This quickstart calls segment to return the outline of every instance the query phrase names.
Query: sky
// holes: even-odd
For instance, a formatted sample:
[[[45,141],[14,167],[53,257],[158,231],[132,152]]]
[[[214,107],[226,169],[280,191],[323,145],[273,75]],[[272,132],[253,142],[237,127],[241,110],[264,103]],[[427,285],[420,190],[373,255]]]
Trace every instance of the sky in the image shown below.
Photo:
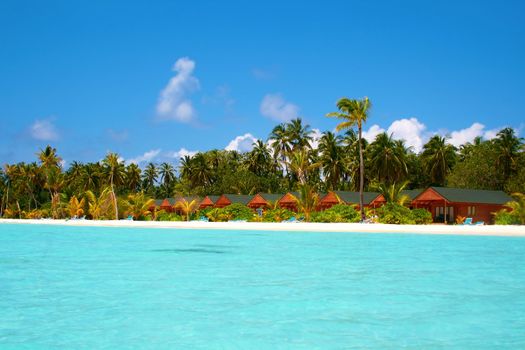
[[[177,162],[181,156],[215,148],[248,151],[254,139],[266,140],[272,127],[300,116],[317,133],[334,129],[338,121],[324,116],[336,109],[335,103],[340,97],[360,98],[368,95],[373,105],[363,134],[369,140],[383,130],[403,140],[417,152],[433,134],[448,135],[450,143],[457,145],[477,137],[493,138],[499,129],[509,126],[525,137],[525,1],[263,1],[34,1],[2,0],[0,4],[0,164],[34,160],[39,149],[52,144],[67,164],[74,160],[84,162],[101,160],[109,151],[116,152],[127,162]]]

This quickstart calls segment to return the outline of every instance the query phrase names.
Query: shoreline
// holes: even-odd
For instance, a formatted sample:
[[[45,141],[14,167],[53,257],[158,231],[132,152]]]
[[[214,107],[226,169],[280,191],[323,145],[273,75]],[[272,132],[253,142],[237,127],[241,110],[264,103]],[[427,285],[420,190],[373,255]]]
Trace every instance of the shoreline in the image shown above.
[[[195,221],[185,222],[160,221],[94,220],[60,220],[46,219],[42,220],[22,219],[0,219],[0,224],[52,225],[78,227],[110,227],[133,228],[178,229],[232,230],[273,231],[318,232],[378,233],[411,234],[465,235],[514,237],[525,237],[525,226],[501,225],[485,225],[481,226],[471,225],[403,225],[381,224],[337,223],[270,223],[248,222],[199,222]]]

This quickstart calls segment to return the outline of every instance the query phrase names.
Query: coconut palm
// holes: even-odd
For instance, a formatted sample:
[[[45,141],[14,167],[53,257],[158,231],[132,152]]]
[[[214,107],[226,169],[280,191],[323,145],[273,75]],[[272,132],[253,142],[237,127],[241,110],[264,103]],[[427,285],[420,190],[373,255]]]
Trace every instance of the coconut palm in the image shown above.
[[[513,193],[512,196],[514,200],[507,203],[506,202],[506,206],[511,208],[512,210],[513,215],[517,217],[521,224],[525,224],[525,194],[521,193]]]
[[[288,167],[290,170],[296,177],[300,185],[305,185],[310,177],[309,175],[316,169],[320,167],[321,164],[313,159],[313,153],[305,149],[304,149],[291,153],[289,162]]]
[[[67,211],[70,217],[74,217],[76,216],[78,217],[83,216],[84,212],[85,202],[85,198],[81,198],[80,200],[75,196],[73,195],[70,199],[67,207]]]
[[[106,176],[109,181],[113,202],[115,217],[117,221],[119,217],[118,213],[118,209],[117,196],[115,190],[115,184],[120,184],[124,176],[124,167],[123,163],[119,157],[117,153],[108,153],[102,162],[104,167],[104,171]]]
[[[287,135],[287,139],[291,146],[291,151],[295,152],[299,150],[311,147],[311,143],[313,139],[309,124],[303,125],[301,118],[296,118],[287,123],[285,127],[285,131]]]
[[[294,196],[297,206],[298,211],[304,214],[305,221],[309,222],[311,217],[311,213],[317,210],[317,208],[319,201],[319,196],[316,190],[311,186],[307,184],[299,185],[299,197]]]
[[[354,128],[352,127],[357,126],[358,130],[359,158],[360,170],[359,193],[360,191],[360,203],[361,219],[364,220],[366,219],[363,202],[364,180],[364,164],[362,140],[362,128],[368,117],[369,109],[371,108],[371,104],[367,96],[361,100],[344,98],[340,99],[337,103],[338,112],[333,112],[326,115],[329,117],[333,117],[345,120],[336,126],[336,130],[339,131]]]
[[[423,167],[429,176],[432,183],[439,186],[443,186],[445,182],[446,177],[450,172],[453,166],[455,165],[457,157],[456,153],[456,149],[453,145],[446,143],[446,138],[435,134],[424,146],[421,155],[421,159]]]
[[[407,205],[410,201],[410,197],[402,192],[407,188],[409,181],[404,181],[400,183],[393,182],[389,184],[381,182],[375,183],[370,186],[383,195],[387,203],[394,203],[402,205]]]
[[[155,182],[157,181],[158,177],[158,170],[155,164],[150,162],[146,167],[144,170],[143,175],[144,186],[143,187],[146,191],[150,193],[154,190],[155,186]]]
[[[49,172],[53,169],[58,169],[62,160],[57,154],[57,150],[49,145],[37,154],[41,167],[46,178],[46,181],[49,181]],[[50,197],[53,198],[53,193],[49,190]]]
[[[129,194],[123,204],[125,207],[125,215],[131,216],[135,219],[140,219],[148,216],[152,213],[151,209],[155,207],[155,200],[146,196],[144,192],[135,193]]]
[[[374,141],[369,145],[368,152],[370,168],[375,178],[380,182],[384,182],[388,184],[401,180],[408,175],[407,162],[407,150],[404,145],[403,141],[393,139],[393,134],[389,135],[386,133],[381,133],[376,136]]]
[[[93,192],[88,190],[85,194],[88,201],[89,213],[95,221],[96,220],[109,216],[113,210],[115,205],[115,197],[110,187],[107,187],[102,190],[101,194],[97,197]]]
[[[126,167],[125,174],[125,181],[128,188],[131,192],[135,192],[139,189],[140,185],[141,177],[141,171],[140,167],[136,164],[135,163],[131,163]]]
[[[197,210],[199,205],[199,201],[196,199],[189,201],[185,198],[181,198],[183,199],[178,200],[174,207],[179,210],[185,215],[186,219],[186,221],[189,221],[190,215]]]
[[[288,173],[286,166],[287,155],[291,152],[291,147],[289,141],[289,135],[286,129],[286,124],[280,124],[274,127],[268,138],[268,142],[271,146],[273,152],[273,156],[277,163],[282,167],[284,167],[285,172]]]
[[[320,165],[322,169],[328,189],[335,190],[339,188],[340,181],[342,177],[346,173],[345,158],[342,145],[341,146],[342,137],[331,132],[324,132],[320,139],[318,148],[320,155],[319,157]]]
[[[247,154],[246,163],[248,169],[255,174],[261,176],[265,174],[271,170],[271,166],[272,164],[270,151],[265,143],[261,140],[258,140],[253,143],[253,149]]]
[[[515,131],[511,128],[505,128],[497,133],[497,136],[494,140],[494,144],[497,150],[498,154],[498,165],[503,173],[503,178],[505,182],[506,182],[515,169],[519,153],[523,145],[522,142],[523,139],[516,136]]]

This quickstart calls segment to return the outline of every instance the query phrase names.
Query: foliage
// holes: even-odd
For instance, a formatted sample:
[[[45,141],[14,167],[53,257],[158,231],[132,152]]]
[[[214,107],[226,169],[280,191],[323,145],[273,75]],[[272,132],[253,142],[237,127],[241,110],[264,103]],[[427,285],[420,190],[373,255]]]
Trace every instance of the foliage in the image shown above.
[[[512,196],[514,200],[507,203],[505,205],[512,209],[511,210],[512,215],[515,216],[520,224],[525,224],[525,194],[521,193],[513,193]]]
[[[396,203],[390,202],[379,208],[376,211],[378,218],[378,222],[386,224],[414,224],[416,223],[411,211],[411,210],[406,207]]]
[[[420,208],[416,209],[411,209],[412,216],[416,224],[422,225],[423,224],[431,224],[433,221],[432,215],[428,210]]]
[[[408,181],[404,181],[406,182],[389,184],[381,183],[375,183],[371,185],[371,187],[381,193],[385,199],[389,203],[396,203],[400,205],[405,205],[410,202],[410,198],[405,194],[402,193],[408,185]]]
[[[344,204],[337,204],[326,210],[319,212],[314,213],[312,216],[312,221],[317,222],[322,222],[327,223],[334,222],[338,223],[351,222],[360,222],[360,216],[353,206],[348,205]]]
[[[125,200],[120,203],[123,208],[124,216],[132,216],[134,220],[144,220],[149,217],[153,214],[151,209],[154,205],[154,200],[150,198],[143,192],[129,194]]]
[[[254,217],[254,213],[251,209],[244,205],[239,203],[234,203],[230,205],[223,208],[225,216],[231,220],[250,220]]]
[[[263,212],[263,221],[266,222],[281,222],[285,220],[287,220],[297,215],[293,212],[289,210],[282,208],[277,208],[273,209],[267,210]]]
[[[175,213],[169,213],[163,210],[161,210],[156,213],[156,220],[159,221],[183,221],[183,217],[182,216]]]
[[[175,205],[175,209],[181,210],[188,222],[190,219],[190,215],[196,211],[199,205],[199,201],[196,199],[189,201],[185,198],[181,198]]]
[[[226,211],[222,208],[214,208],[212,209],[206,213],[206,217],[212,222],[224,222],[229,220],[232,219],[231,213],[226,213]]]
[[[518,225],[520,224],[520,220],[518,216],[513,213],[508,211],[508,210],[503,209],[495,213],[494,219],[494,223],[497,225]]]
[[[298,211],[304,214],[304,217],[307,222],[310,221],[310,217],[312,212],[316,211],[319,201],[319,195],[315,189],[311,186],[307,184],[299,185],[299,192],[300,196],[294,198],[297,204]]]

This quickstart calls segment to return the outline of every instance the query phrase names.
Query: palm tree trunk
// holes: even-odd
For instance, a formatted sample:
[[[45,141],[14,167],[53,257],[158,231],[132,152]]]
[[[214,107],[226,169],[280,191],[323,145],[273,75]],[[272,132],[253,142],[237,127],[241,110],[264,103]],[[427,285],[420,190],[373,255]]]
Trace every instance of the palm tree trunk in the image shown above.
[[[118,213],[117,200],[116,195],[114,189],[113,179],[113,175],[111,175],[111,188],[113,196],[114,205],[115,211],[115,220],[118,220]]]
[[[362,145],[362,127],[360,123],[358,129],[359,133],[359,145],[360,167],[360,178],[359,193],[360,191],[359,198],[359,202],[361,215],[361,219],[363,222],[366,218],[364,208],[364,200],[363,196],[364,188],[364,163]]]

